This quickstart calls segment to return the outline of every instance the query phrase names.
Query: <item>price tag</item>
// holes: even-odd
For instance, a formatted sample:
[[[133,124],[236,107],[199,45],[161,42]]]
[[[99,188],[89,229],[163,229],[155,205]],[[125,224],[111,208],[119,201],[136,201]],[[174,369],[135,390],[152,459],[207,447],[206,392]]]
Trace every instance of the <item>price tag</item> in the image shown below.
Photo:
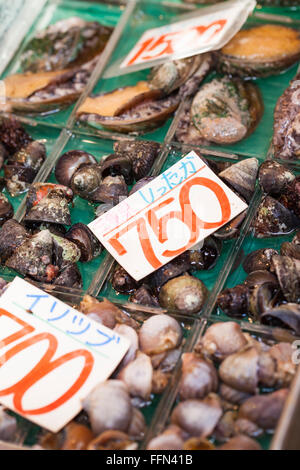
[[[256,0],[231,0],[223,3],[194,11],[192,14],[186,15],[188,19],[180,21],[161,27],[149,30],[144,33],[120,65],[120,69],[131,67],[132,71],[143,68],[155,66],[159,60],[160,61],[180,59],[221,48],[237,33],[247,19],[248,15],[252,12],[256,4]]]
[[[82,410],[82,401],[96,385],[109,377],[123,358],[129,347],[129,341],[115,332],[88,318],[83,314],[20,278],[16,277],[0,299],[0,403],[31,421],[53,432],[57,432]]]
[[[90,223],[89,227],[105,247],[135,280],[139,280],[143,278],[210,235],[247,208],[246,204],[217,177],[196,153],[192,151],[178,162],[140,190],[131,195],[109,211]]]

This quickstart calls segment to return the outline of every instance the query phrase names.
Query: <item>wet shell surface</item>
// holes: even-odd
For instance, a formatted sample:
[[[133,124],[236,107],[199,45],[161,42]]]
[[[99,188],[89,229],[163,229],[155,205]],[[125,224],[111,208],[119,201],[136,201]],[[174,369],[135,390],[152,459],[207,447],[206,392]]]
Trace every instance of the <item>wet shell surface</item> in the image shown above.
[[[224,73],[234,74],[245,77],[249,77],[266,76],[279,73],[286,69],[299,60],[300,56],[300,33],[295,29],[285,26],[273,24],[265,24],[240,31],[226,44],[218,55],[219,67]]]

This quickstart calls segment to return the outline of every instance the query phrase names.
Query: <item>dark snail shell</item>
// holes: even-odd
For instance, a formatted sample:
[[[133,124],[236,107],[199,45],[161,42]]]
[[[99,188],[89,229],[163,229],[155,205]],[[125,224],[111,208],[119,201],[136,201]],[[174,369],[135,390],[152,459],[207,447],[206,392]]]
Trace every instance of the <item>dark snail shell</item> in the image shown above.
[[[244,285],[237,285],[237,286],[223,290],[219,295],[217,300],[217,304],[227,316],[238,317],[244,316],[248,313],[249,307],[249,290],[248,286]]]
[[[61,268],[63,268],[70,264],[76,263],[81,258],[81,252],[77,245],[71,241],[63,237],[53,234],[52,233],[53,245],[53,252],[55,264]]]
[[[24,148],[28,143],[32,141],[32,139],[23,127],[21,123],[17,121],[13,116],[9,118],[5,118],[1,119],[0,124],[0,140],[9,154],[13,154],[22,148]]]
[[[124,153],[119,154],[112,154],[105,157],[101,160],[100,167],[102,178],[109,176],[115,176],[122,175],[124,178],[127,185],[131,185],[133,182],[133,177],[132,164],[129,156]]]
[[[121,174],[117,176],[108,176],[104,178],[100,184],[96,193],[95,199],[99,202],[110,203],[116,205],[128,196],[128,188],[124,178]]]
[[[287,208],[292,211],[298,217],[300,217],[300,178],[298,175],[293,181],[286,186],[285,190],[282,194],[280,198],[280,202]]]
[[[67,225],[71,225],[71,218],[68,203],[72,200],[73,194],[71,190],[64,186],[45,183],[34,183],[31,187],[28,193],[26,203],[27,209],[27,213],[25,217],[25,222],[46,222]]]
[[[86,164],[96,164],[97,162],[94,156],[86,152],[79,150],[73,150],[65,153],[61,156],[56,164],[55,171],[55,177],[59,183],[65,186],[70,186],[71,180],[74,173],[79,169],[81,165]]]
[[[259,172],[259,183],[261,187],[264,192],[273,196],[276,195],[281,194],[288,184],[294,180],[295,176],[289,169],[275,161],[271,160],[267,160],[260,165]]]
[[[265,248],[253,251],[247,255],[243,263],[243,268],[248,274],[254,271],[263,270],[269,270],[271,265],[273,255],[278,254],[276,250],[268,248]]]
[[[129,196],[140,190],[147,184],[154,180],[156,178],[153,176],[149,176],[141,179],[136,183],[133,186],[129,193]]]
[[[214,237],[220,240],[228,240],[234,238],[236,238],[239,234],[240,228],[246,216],[247,211],[243,211],[243,212],[229,222],[214,233]]]
[[[300,245],[297,244],[292,242],[283,242],[280,248],[280,255],[282,256],[286,256],[300,260]]]
[[[260,238],[291,233],[294,230],[299,226],[299,222],[295,216],[283,205],[278,201],[270,196],[266,196],[261,203],[259,207],[255,218],[253,222],[253,225],[256,237]]]
[[[92,163],[87,164],[82,164],[78,170],[74,173],[71,179],[70,186],[75,194],[80,196],[85,199],[92,201],[99,202],[98,195],[98,190],[101,183],[101,173],[99,165]]]
[[[119,266],[118,266],[114,272],[112,276],[111,282],[113,287],[117,292],[130,294],[131,293],[136,289],[138,288],[138,284],[126,271],[123,267]]]
[[[8,200],[6,196],[4,194],[0,193],[0,226],[1,226],[9,219],[13,217],[14,212],[13,208],[11,204]]]
[[[79,248],[81,253],[80,260],[82,262],[86,262],[91,260],[99,255],[102,251],[102,247],[99,241],[87,226],[81,223],[77,223],[72,226],[68,231],[65,236],[69,240],[76,244]]]
[[[1,262],[3,263],[13,254],[17,247],[23,244],[27,239],[29,235],[25,227],[15,220],[11,219],[4,223],[0,232],[0,254]]]
[[[270,308],[263,313],[260,318],[261,323],[267,325],[280,327],[287,328],[293,331],[296,335],[300,335],[300,308],[298,304],[294,303],[286,303],[274,308]]]
[[[159,295],[159,302],[161,306],[170,310],[177,310],[186,313],[195,313],[201,310],[205,302],[208,292],[206,287],[203,282],[195,277],[185,274],[170,280],[162,286]]]
[[[145,141],[128,141],[119,141],[114,144],[114,151],[117,153],[125,154],[129,157],[131,161],[134,174],[136,181],[140,180],[146,177],[152,167],[154,162],[157,157],[160,150],[160,144],[155,142]]]
[[[51,234],[48,230],[44,230],[34,235],[33,235],[16,248],[11,256],[6,261],[6,266],[15,270],[25,276],[29,276],[41,282],[51,282],[58,275],[59,267],[52,265],[53,241]]]
[[[300,298],[300,260],[286,256],[274,255],[272,259],[272,263],[273,269],[277,277],[282,291],[285,297],[288,302],[298,302]]]
[[[81,289],[83,285],[81,274],[78,267],[76,263],[72,263],[67,265],[66,265],[54,280],[53,284],[58,286],[76,289]]]
[[[131,302],[152,307],[159,307],[159,303],[156,297],[152,294],[151,290],[148,286],[144,285],[142,285],[142,286],[135,290],[133,294],[130,297],[130,302]]]
[[[222,178],[228,183],[241,195],[249,202],[254,192],[255,188],[256,180],[258,169],[258,160],[255,158],[249,158],[251,159],[246,159],[234,164],[222,171],[218,176]]]
[[[192,248],[187,251],[187,255],[189,259],[190,265],[190,270],[208,270],[213,268],[217,262],[221,252],[222,246],[222,241],[213,237],[209,237],[205,239],[203,247],[199,248],[195,247]]]
[[[149,276],[149,281],[152,287],[158,292],[162,286],[168,281],[184,273],[190,269],[191,265],[190,266],[189,252],[185,252],[180,255],[171,261],[155,271]]]
[[[274,286],[278,286],[278,281],[276,275],[275,275],[268,271],[264,270],[259,270],[255,271],[252,271],[246,278],[244,282],[244,286],[245,285],[250,289],[251,289],[264,284],[269,283],[273,284]]]
[[[276,293],[277,293],[278,289],[277,285],[272,282],[268,283],[267,281],[262,284],[258,285],[251,289],[249,296],[249,315],[257,321],[265,311],[272,306],[272,298],[273,300]]]
[[[0,140],[0,169],[1,169],[8,155],[8,154],[4,146],[1,142]]]

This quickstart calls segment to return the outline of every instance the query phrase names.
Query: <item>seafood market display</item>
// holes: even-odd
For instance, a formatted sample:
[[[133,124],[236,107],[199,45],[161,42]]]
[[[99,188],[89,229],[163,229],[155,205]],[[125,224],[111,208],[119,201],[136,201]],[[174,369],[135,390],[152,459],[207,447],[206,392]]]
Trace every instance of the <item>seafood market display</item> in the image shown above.
[[[261,450],[261,445],[257,439],[261,439],[274,431],[288,396],[290,386],[296,372],[296,365],[291,361],[292,345],[286,342],[277,343],[244,332],[236,322],[212,323],[197,341],[194,351],[182,354],[182,361],[177,400],[170,416],[169,424],[162,433],[152,438],[147,446],[147,450],[162,450],[166,449],[179,450]]]
[[[66,303],[67,311],[72,307],[83,314],[90,324],[92,320],[130,342],[117,367],[81,399],[81,411],[56,433],[32,423],[29,414],[19,413],[0,400],[0,446],[10,444],[45,450],[249,450],[274,449],[282,437],[283,422],[293,414],[299,374],[294,354],[300,334],[300,6],[297,0],[262,0],[239,32],[217,50],[187,57],[174,55],[151,68],[124,69],[125,60],[146,27],[150,30],[181,20],[181,16],[205,5],[218,5],[225,0],[184,0],[176,2],[76,2],[64,0],[47,4],[0,78],[0,299],[16,275],[53,296]],[[244,204],[243,212],[217,229],[198,244],[177,244],[170,235],[173,230],[171,221],[166,241],[161,234],[165,215],[160,210],[172,200],[171,190],[190,177],[181,159],[193,151]],[[138,214],[155,236],[171,260],[164,265],[151,263],[152,272],[138,282],[121,264],[122,258],[112,258],[104,237],[101,243],[88,224],[103,215],[103,234],[111,222],[109,211],[120,203],[139,192],[147,204],[145,213]],[[216,193],[205,187],[194,212],[204,227]],[[130,220],[139,252],[144,231],[136,222],[134,211],[110,231],[118,242],[119,228]],[[145,198],[146,184],[164,178],[164,186],[157,189],[157,199],[168,196],[159,202]],[[192,222],[183,220],[182,201],[178,199],[178,208],[167,213],[191,231]],[[164,175],[177,163],[182,165],[182,173],[174,180]],[[150,223],[150,207],[159,210]],[[171,43],[164,39],[160,47],[170,48]],[[24,314],[35,316],[35,312],[26,308]],[[151,61],[158,45],[152,44]],[[126,253],[126,243],[118,243]]]

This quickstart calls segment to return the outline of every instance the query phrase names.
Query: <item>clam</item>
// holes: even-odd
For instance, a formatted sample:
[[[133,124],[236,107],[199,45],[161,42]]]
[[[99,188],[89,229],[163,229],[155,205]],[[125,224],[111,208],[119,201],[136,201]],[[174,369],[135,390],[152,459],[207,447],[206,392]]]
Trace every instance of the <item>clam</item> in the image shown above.
[[[217,144],[231,144],[240,141],[252,132],[260,120],[262,113],[262,104],[259,92],[255,85],[226,77],[219,79],[215,79],[201,87],[192,102],[190,114],[192,123],[198,130],[200,139]]]
[[[275,272],[277,276],[281,289],[285,297],[288,302],[298,302],[300,297],[300,260],[286,256],[274,255],[272,259],[272,265]]]
[[[25,227],[15,220],[11,219],[4,223],[0,232],[0,252],[1,262],[3,263],[9,258],[13,255],[14,251],[28,239],[29,235]]]
[[[86,225],[81,223],[76,224],[72,225],[65,235],[66,238],[76,244],[80,250],[81,255],[80,257],[80,261],[85,262],[89,261],[98,256],[102,252],[102,247],[99,241],[91,231]]]
[[[256,180],[258,169],[258,160],[255,158],[250,158],[241,161],[232,165],[221,172],[218,176],[224,179],[228,183],[240,194],[249,202],[254,192],[255,188]]]
[[[198,398],[204,398],[209,392],[216,392],[218,384],[218,379],[216,370],[212,363],[209,362],[202,359],[193,353],[184,353],[182,356],[182,374],[179,389],[180,396],[182,400]]]
[[[114,143],[114,151],[118,154],[120,153],[127,156],[131,160],[133,172],[136,182],[147,176],[149,172],[152,167],[154,162],[158,155],[161,147],[158,143],[150,141],[135,141],[121,140]]]
[[[256,424],[261,428],[265,430],[271,431],[275,429],[281,414],[284,405],[288,395],[289,391],[288,389],[282,389],[275,392],[262,395],[257,395],[246,400],[241,406],[239,412],[239,417],[247,419]]]
[[[255,218],[252,224],[253,226],[256,237],[261,238],[277,235],[281,235],[290,233],[298,227],[299,223],[297,219],[285,206],[275,199],[270,196],[266,196],[262,201],[259,207]]]
[[[242,331],[240,326],[237,323],[229,321],[230,322],[217,323],[210,326],[206,331],[204,335],[196,345],[195,350],[200,353],[209,358],[213,358],[219,360],[223,360],[228,356],[235,353],[244,348],[247,344],[247,340]]]
[[[285,190],[286,186],[294,180],[295,176],[289,169],[275,161],[271,160],[267,160],[260,165],[259,172],[259,183],[261,187],[264,192],[273,196],[279,195]]]
[[[299,116],[300,106],[298,97],[300,88],[299,77],[299,73],[284,92],[277,102],[274,113],[274,128],[273,137],[274,157],[286,160],[295,160],[299,159],[300,155],[299,141],[300,127]]]
[[[0,140],[6,150],[10,155],[15,153],[32,141],[32,139],[23,127],[21,123],[17,121],[13,116],[8,118],[2,118],[0,121]]]
[[[222,310],[225,313],[229,316],[235,317],[239,317],[243,316],[247,314],[249,310],[249,289],[247,285],[243,284],[234,287],[225,289],[218,295],[217,304]]]
[[[60,432],[54,434],[49,432],[42,436],[40,440],[40,444],[44,449],[49,450],[86,450],[88,445],[94,438],[92,431],[86,426],[72,421],[64,427]]]
[[[267,309],[261,316],[260,319],[261,323],[273,326],[277,326],[287,328],[292,330],[296,335],[300,335],[300,308],[298,304],[294,303],[286,303],[276,307]]]
[[[11,204],[7,198],[3,193],[0,193],[0,226],[2,226],[5,222],[13,217],[14,212],[13,208]]]
[[[192,399],[186,400],[178,404],[174,409],[171,416],[171,422],[181,428],[191,436],[204,438],[210,435],[215,428],[223,413],[220,401],[217,395],[213,394],[210,394],[202,400],[198,399]]]
[[[94,434],[98,435],[107,430],[116,430],[126,432],[130,424],[132,416],[132,408],[129,395],[126,387],[124,383],[118,380],[108,380],[108,381],[98,384],[83,401],[83,408],[88,414]]]
[[[253,439],[245,435],[241,434],[233,437],[230,439],[225,443],[218,447],[218,450],[247,450],[245,451],[252,450],[261,450],[261,447],[259,443]]]
[[[91,125],[99,125],[106,129],[123,133],[147,131],[160,126],[170,117],[177,108],[180,100],[176,92],[166,97],[162,97],[162,92],[158,90],[150,90],[149,85],[145,82],[139,82],[135,86],[118,89],[106,94],[96,96],[92,98],[87,98],[85,102],[80,106],[77,112],[77,118]]]
[[[222,72],[237,75],[244,77],[257,77],[266,76],[279,73],[286,69],[299,60],[300,56],[300,38],[299,31],[286,26],[273,24],[266,24],[253,27],[239,31],[221,50],[218,56],[218,66]]]
[[[269,248],[264,248],[262,249],[256,250],[249,253],[246,257],[243,263],[243,268],[247,274],[254,272],[252,271],[269,270],[272,262],[272,257],[276,254],[278,254],[277,250]]]
[[[97,63],[97,58],[104,48],[113,30],[96,22],[90,22],[74,17],[67,20],[62,20],[42,31],[38,32],[26,46],[22,56],[22,73],[9,76],[5,79],[7,101],[5,107],[8,111],[12,110],[36,112],[48,110],[69,104],[76,100],[85,87],[91,72]]]
[[[180,344],[182,337],[182,331],[179,323],[174,318],[164,314],[155,315],[147,319],[143,324],[139,331],[139,338],[140,348],[142,352],[148,355],[159,354],[175,348]]]
[[[205,302],[208,292],[203,282],[195,277],[185,274],[172,279],[162,286],[159,295],[159,302],[162,307],[187,313],[195,313],[201,310]]]
[[[59,183],[65,186],[70,186],[72,177],[77,170],[84,164],[96,164],[97,162],[94,156],[86,152],[79,150],[72,150],[63,154],[58,160],[55,167],[55,177]]]
[[[53,246],[53,239],[50,232],[47,230],[42,230],[42,231],[32,236],[26,240],[20,245],[16,247],[12,254],[6,261],[6,266],[15,270],[25,276],[29,276],[39,281],[46,282],[50,282],[57,276],[59,268],[52,264]]]
[[[21,66],[24,71],[38,72],[43,71],[60,70],[70,66],[82,64],[90,60],[102,51],[113,29],[103,25],[95,21],[86,21],[78,17],[72,17],[57,22],[38,32],[27,44],[22,53],[21,60]]]

